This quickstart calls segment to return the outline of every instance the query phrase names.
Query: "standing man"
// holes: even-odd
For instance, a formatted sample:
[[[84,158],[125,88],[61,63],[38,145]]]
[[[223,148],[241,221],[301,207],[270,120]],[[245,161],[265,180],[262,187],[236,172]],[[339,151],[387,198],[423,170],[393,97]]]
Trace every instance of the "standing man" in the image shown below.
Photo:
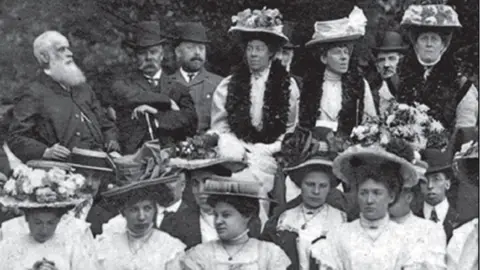
[[[372,50],[375,57],[376,76],[374,76],[375,79],[371,80],[372,94],[377,107],[378,109],[380,100],[386,100],[393,99],[399,84],[399,80],[397,72],[399,63],[408,48],[408,46],[404,44],[400,34],[394,31],[387,31],[381,36],[383,36],[380,40],[381,42],[375,46]]]
[[[284,34],[288,37],[289,41],[284,45],[276,55],[276,58],[280,60],[288,72],[291,72],[291,65],[295,54],[294,50],[300,46],[293,43],[292,39],[294,28],[294,23],[289,21],[284,21],[284,26],[282,30]],[[295,80],[298,86],[300,91],[302,90],[303,82],[301,76],[290,74]]]
[[[206,59],[206,45],[209,41],[206,35],[206,28],[199,22],[186,22],[178,26],[178,42],[175,51],[180,67],[172,76],[173,80],[187,86],[194,101],[198,118],[198,124],[197,133],[202,133],[210,128],[211,103],[213,93],[217,86],[223,78],[206,70],[204,66]]]
[[[428,168],[425,174],[425,178],[420,180],[420,189],[423,196],[423,202],[413,212],[418,216],[430,220],[438,224],[442,224],[445,231],[448,242],[452,235],[453,229],[458,225],[460,220],[457,212],[451,205],[447,198],[447,192],[451,186],[453,175],[451,164],[451,159],[447,152],[443,152],[437,149],[425,149],[423,155],[423,157],[428,164]]]
[[[150,121],[152,128],[156,123],[156,133],[161,145],[174,143],[194,134],[197,127],[197,119],[193,101],[186,87],[172,80],[166,75],[162,75],[161,63],[164,55],[163,46],[167,40],[163,36],[158,22],[150,21],[145,21],[137,24],[134,42],[127,42],[135,51],[138,67],[138,71],[126,75],[115,81],[112,86],[113,106],[117,115],[117,122],[120,132],[120,141],[124,155],[134,153],[145,141],[153,139],[152,131],[147,128],[148,122],[146,114],[153,116]]]
[[[46,31],[36,38],[33,44],[34,54],[43,71],[30,83],[20,91],[16,99],[12,120],[9,130],[8,144],[14,154],[24,162],[34,159],[42,159],[65,160],[69,157],[71,149],[76,147],[95,150],[118,151],[117,130],[114,123],[107,119],[92,89],[86,82],[85,76],[75,63],[67,38],[58,32],[54,31]]]

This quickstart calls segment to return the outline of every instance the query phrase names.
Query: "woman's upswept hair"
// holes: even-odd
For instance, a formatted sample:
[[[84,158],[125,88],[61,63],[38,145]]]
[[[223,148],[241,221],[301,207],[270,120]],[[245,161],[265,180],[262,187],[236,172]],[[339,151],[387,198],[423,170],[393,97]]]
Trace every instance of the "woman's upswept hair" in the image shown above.
[[[259,203],[258,199],[241,196],[221,195],[210,195],[207,200],[208,204],[213,207],[220,202],[228,204],[232,206],[245,217],[255,217],[259,215]]]

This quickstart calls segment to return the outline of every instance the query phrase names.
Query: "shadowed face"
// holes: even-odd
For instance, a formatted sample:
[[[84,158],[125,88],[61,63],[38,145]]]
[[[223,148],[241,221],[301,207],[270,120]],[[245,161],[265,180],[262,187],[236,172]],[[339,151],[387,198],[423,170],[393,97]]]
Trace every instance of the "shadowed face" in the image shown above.
[[[368,179],[359,185],[358,188],[357,194],[360,211],[364,217],[368,220],[374,221],[382,218],[386,216],[390,203],[394,202],[394,195],[389,192],[385,184],[377,182],[372,179]]]
[[[32,212],[26,213],[26,220],[28,224],[31,236],[39,243],[43,243],[52,237],[54,234],[61,217],[54,211],[34,211]]]
[[[389,207],[389,214],[393,217],[400,218],[398,217],[403,217],[409,213],[410,211],[410,204],[413,198],[413,193],[409,190],[405,190],[400,193],[396,202]]]
[[[183,69],[188,72],[197,72],[204,66],[206,58],[206,48],[205,44],[201,43],[191,42],[181,42],[176,50],[177,57],[181,64]]]
[[[330,190],[330,174],[323,171],[310,171],[305,175],[301,184],[301,195],[303,203],[307,208],[315,209],[321,207],[326,201],[327,196]]]
[[[435,173],[427,174],[425,179],[420,179],[420,187],[423,194],[427,203],[433,206],[437,205],[445,199],[447,190],[449,189],[451,184],[450,180],[445,173],[441,172],[437,172]]]
[[[243,216],[236,208],[229,204],[224,202],[217,202],[214,208],[215,222],[215,228],[220,239],[225,240],[229,240],[233,239],[243,233],[247,230],[250,217]]]
[[[200,193],[204,190],[205,181],[208,179],[212,176],[212,173],[208,171],[197,170],[191,172],[192,188],[192,192],[195,198],[195,200],[198,205],[202,210],[206,212],[210,212],[213,208],[207,203],[208,195]]]
[[[252,72],[260,72],[264,70],[269,66],[272,55],[273,54],[266,43],[260,40],[252,40],[247,43],[246,49],[246,56],[247,62],[249,67]]]
[[[436,62],[441,56],[446,49],[446,45],[438,33],[430,32],[424,32],[419,35],[416,41],[415,46],[416,52],[418,56],[421,60],[427,64]]]
[[[139,66],[139,70],[140,70],[145,74],[149,76],[155,75],[160,69],[164,54],[162,45],[152,46],[147,48],[139,49],[136,53],[137,61]]]
[[[290,68],[294,55],[294,50],[289,48],[283,48],[278,52],[276,53],[275,58],[280,60],[282,64],[289,72]]]
[[[377,54],[376,63],[376,67],[379,74],[381,75],[382,79],[386,79],[389,78],[395,74],[396,74],[399,61],[401,57],[400,53],[396,52],[380,52]]]
[[[145,233],[149,229],[150,229],[154,221],[155,216],[156,212],[156,208],[155,203],[151,200],[146,199],[133,204],[127,204],[122,212],[123,215],[127,223],[127,226],[129,230],[137,234],[141,234]]]

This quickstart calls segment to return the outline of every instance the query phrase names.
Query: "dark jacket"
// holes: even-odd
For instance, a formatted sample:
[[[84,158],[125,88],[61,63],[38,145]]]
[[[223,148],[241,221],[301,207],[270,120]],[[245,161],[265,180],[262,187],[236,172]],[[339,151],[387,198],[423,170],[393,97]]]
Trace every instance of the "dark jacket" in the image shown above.
[[[161,144],[170,143],[183,140],[188,136],[194,135],[197,127],[197,118],[193,101],[189,93],[188,88],[174,81],[168,75],[162,75],[158,85],[154,87],[147,80],[140,72],[134,72],[114,82],[112,88],[112,97],[114,101],[113,106],[117,114],[117,123],[120,133],[120,137],[119,141],[124,154],[130,154],[134,152],[146,141],[150,139],[145,118],[141,117],[137,120],[131,120],[131,114],[136,107],[145,104],[149,105],[155,108],[159,111],[155,116],[159,123],[159,127],[155,132],[159,138]],[[180,111],[175,111],[171,110],[171,99],[180,107]]]
[[[55,81],[42,72],[37,78],[21,89],[17,97],[13,111],[12,120],[9,130],[8,144],[14,154],[24,162],[34,159],[41,159],[46,148],[58,143],[70,149],[76,146],[93,149],[104,149],[105,143],[111,140],[117,140],[117,131],[114,123],[107,119],[94,93],[88,84],[84,84],[74,87],[70,91],[66,91]],[[82,143],[85,136],[90,137],[89,147]],[[81,121],[81,112],[89,119],[90,123]],[[86,135],[84,130],[89,130]]]
[[[198,125],[197,132],[203,132],[207,131],[210,127],[211,111],[211,105],[213,93],[220,82],[223,78],[202,68],[197,75],[193,79],[191,82],[187,82],[178,69],[174,74],[171,75],[171,79],[189,88],[190,93],[194,101],[198,118]]]
[[[445,218],[445,219],[442,225],[446,234],[447,244],[451,238],[453,234],[453,230],[463,223],[463,221],[461,221],[459,216],[456,210],[451,206],[450,205]],[[422,206],[417,209],[412,209],[414,214],[418,216],[418,217],[425,218],[424,214],[423,213],[423,203]]]

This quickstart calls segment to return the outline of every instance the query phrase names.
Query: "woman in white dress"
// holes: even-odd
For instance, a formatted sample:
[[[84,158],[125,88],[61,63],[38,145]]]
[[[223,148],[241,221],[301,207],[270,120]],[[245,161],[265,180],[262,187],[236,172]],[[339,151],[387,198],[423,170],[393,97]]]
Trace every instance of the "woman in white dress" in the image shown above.
[[[402,187],[411,187],[415,182],[417,177],[415,167],[408,160],[414,160],[414,153],[412,148],[405,142],[395,139],[384,146],[375,145],[367,147],[357,145],[351,147],[337,157],[333,163],[333,171],[341,180],[353,182],[356,187],[357,197],[360,209],[360,218],[350,223],[345,223],[330,231],[326,238],[319,241],[312,247],[312,255],[317,261],[320,269],[346,270],[355,269],[388,270],[413,269],[422,269],[423,260],[422,256],[425,249],[421,244],[407,242],[408,238],[403,237],[406,233],[401,225],[390,220],[388,212],[389,205],[394,203]]]
[[[24,211],[28,230],[20,230],[13,236],[9,236],[0,242],[0,270],[46,269],[51,270],[63,270],[100,269],[93,251],[87,249],[90,245],[85,245],[82,230],[68,229],[57,230],[58,225],[66,220],[61,218],[76,205],[84,201],[86,197],[82,196],[81,190],[85,188],[85,178],[80,175],[70,174],[57,168],[52,169],[48,172],[39,169],[33,170],[23,165],[16,168],[12,176],[3,186],[1,191],[0,204],[6,207],[15,207]]]
[[[206,181],[204,189],[204,193],[209,195],[208,202],[214,207],[215,219],[215,228],[220,239],[213,241],[201,244],[189,250],[182,260],[182,269],[187,270],[228,270],[232,269],[241,270],[286,270],[291,262],[281,248],[272,243],[252,238],[248,236],[248,224],[251,218],[258,215],[259,207],[258,199],[263,197],[259,195],[260,185],[256,182],[237,181],[230,178],[226,178],[217,176],[212,176],[211,180]]]
[[[276,9],[251,10],[247,9],[232,17],[233,25],[229,30],[239,43],[245,46],[245,59],[239,66],[235,67],[233,73],[222,81],[214,92],[212,100],[211,129],[219,133],[231,133],[242,142],[248,153],[249,167],[236,176],[260,182],[262,186],[262,191],[265,195],[274,187],[274,175],[277,170],[277,165],[273,155],[281,150],[281,139],[285,133],[293,131],[297,121],[297,107],[299,96],[299,90],[297,84],[279,60],[275,60],[275,55],[288,40],[282,31],[281,13]],[[268,211],[268,203],[262,202],[261,219],[265,222]]]
[[[124,179],[120,177],[116,186],[103,193],[103,197],[118,209],[126,221],[126,226],[123,231],[98,235],[97,252],[101,266],[106,270],[135,270],[139,269],[146,270],[173,270],[180,269],[179,259],[184,253],[185,245],[179,240],[155,228],[155,219],[157,211],[157,202],[173,200],[173,196],[166,184],[177,180],[179,174],[174,174],[169,176],[143,180],[132,178]]]
[[[326,140],[314,140],[308,130],[299,128],[291,135],[286,135],[282,147],[282,152],[288,157],[290,162],[284,170],[301,190],[300,203],[290,205],[279,214],[272,217],[267,223],[262,235],[265,240],[274,242],[286,252],[292,262],[290,270],[309,270],[311,266],[310,246],[326,236],[328,232],[346,221],[346,213],[334,207],[327,202],[327,196],[338,183],[331,169],[333,159],[336,154]],[[290,143],[289,140],[301,141],[305,138],[304,142]],[[296,151],[299,155],[290,155]],[[304,150],[298,153],[298,148]]]

